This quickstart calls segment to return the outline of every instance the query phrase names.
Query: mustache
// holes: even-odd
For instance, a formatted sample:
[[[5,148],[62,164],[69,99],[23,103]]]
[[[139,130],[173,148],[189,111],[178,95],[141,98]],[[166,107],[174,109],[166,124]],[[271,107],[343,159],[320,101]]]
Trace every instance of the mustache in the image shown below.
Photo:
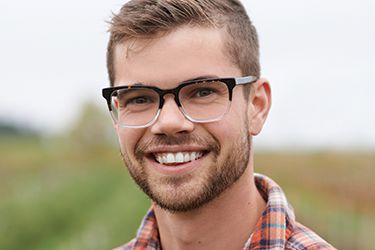
[[[185,145],[193,144],[198,145],[202,145],[210,151],[217,154],[219,153],[221,149],[220,144],[215,137],[204,137],[191,134],[181,134],[175,136],[159,135],[155,135],[151,138],[145,141],[141,141],[136,144],[135,150],[135,154],[137,158],[142,156],[147,149],[152,148],[158,146],[163,146],[167,145],[170,146],[186,144]]]

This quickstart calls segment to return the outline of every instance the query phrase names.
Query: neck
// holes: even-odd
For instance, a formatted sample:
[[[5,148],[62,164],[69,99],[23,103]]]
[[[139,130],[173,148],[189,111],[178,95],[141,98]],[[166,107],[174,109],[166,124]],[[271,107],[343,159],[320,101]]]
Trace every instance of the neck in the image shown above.
[[[248,168],[238,181],[231,186],[218,197],[209,203],[198,209],[192,211],[181,213],[172,213],[155,206],[155,214],[158,222],[161,244],[164,250],[188,250],[192,249],[196,250],[203,249],[243,249],[244,245],[253,231],[258,220],[266,205],[255,186],[252,168]]]

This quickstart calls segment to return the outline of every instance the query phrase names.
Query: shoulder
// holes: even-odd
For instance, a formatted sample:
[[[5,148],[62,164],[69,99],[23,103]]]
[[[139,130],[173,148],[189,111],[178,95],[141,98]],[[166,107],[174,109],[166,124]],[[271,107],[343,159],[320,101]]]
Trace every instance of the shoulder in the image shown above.
[[[291,232],[290,236],[287,240],[286,245],[286,249],[295,250],[334,250],[336,249],[319,236],[310,229],[306,227],[299,223],[296,223],[294,227],[293,232]]]
[[[113,250],[132,250],[134,247],[135,239],[132,240],[124,245],[123,245],[119,247],[114,248]]]

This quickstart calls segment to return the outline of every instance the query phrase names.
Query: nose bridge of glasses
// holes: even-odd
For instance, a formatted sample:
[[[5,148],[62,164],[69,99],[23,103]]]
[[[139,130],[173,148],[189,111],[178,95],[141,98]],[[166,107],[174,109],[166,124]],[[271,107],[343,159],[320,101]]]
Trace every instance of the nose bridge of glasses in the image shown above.
[[[157,118],[157,120],[161,121],[162,119],[162,123],[170,123],[170,122],[174,123],[177,121],[181,121],[181,118],[184,117],[184,119],[188,118],[182,109],[178,99],[174,93],[173,95],[171,92],[164,94],[160,100],[161,105],[159,109],[159,114]],[[166,104],[168,105],[163,105]]]
[[[174,96],[174,101],[180,109],[181,105],[178,95],[179,93],[179,89],[175,88],[176,89],[171,89],[163,90],[159,93],[160,95],[160,104],[159,108],[160,110],[163,106],[165,102],[165,98],[171,95]]]

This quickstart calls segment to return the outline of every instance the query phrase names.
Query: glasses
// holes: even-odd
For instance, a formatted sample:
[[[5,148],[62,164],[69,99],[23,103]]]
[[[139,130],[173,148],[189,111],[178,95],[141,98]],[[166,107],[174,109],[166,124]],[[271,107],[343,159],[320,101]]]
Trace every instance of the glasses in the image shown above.
[[[250,84],[256,81],[258,78],[254,76],[245,76],[247,77],[229,78],[219,78],[192,80],[183,82],[173,89],[161,89],[157,87],[140,84],[136,84],[129,86],[121,86],[105,88],[102,91],[102,96],[106,99],[109,110],[113,119],[120,127],[131,128],[144,128],[153,124],[157,119],[160,113],[164,103],[164,96],[168,94],[174,95],[174,100],[185,117],[192,122],[201,123],[211,122],[220,120],[229,110],[232,99],[232,93],[235,86],[239,85]]]

